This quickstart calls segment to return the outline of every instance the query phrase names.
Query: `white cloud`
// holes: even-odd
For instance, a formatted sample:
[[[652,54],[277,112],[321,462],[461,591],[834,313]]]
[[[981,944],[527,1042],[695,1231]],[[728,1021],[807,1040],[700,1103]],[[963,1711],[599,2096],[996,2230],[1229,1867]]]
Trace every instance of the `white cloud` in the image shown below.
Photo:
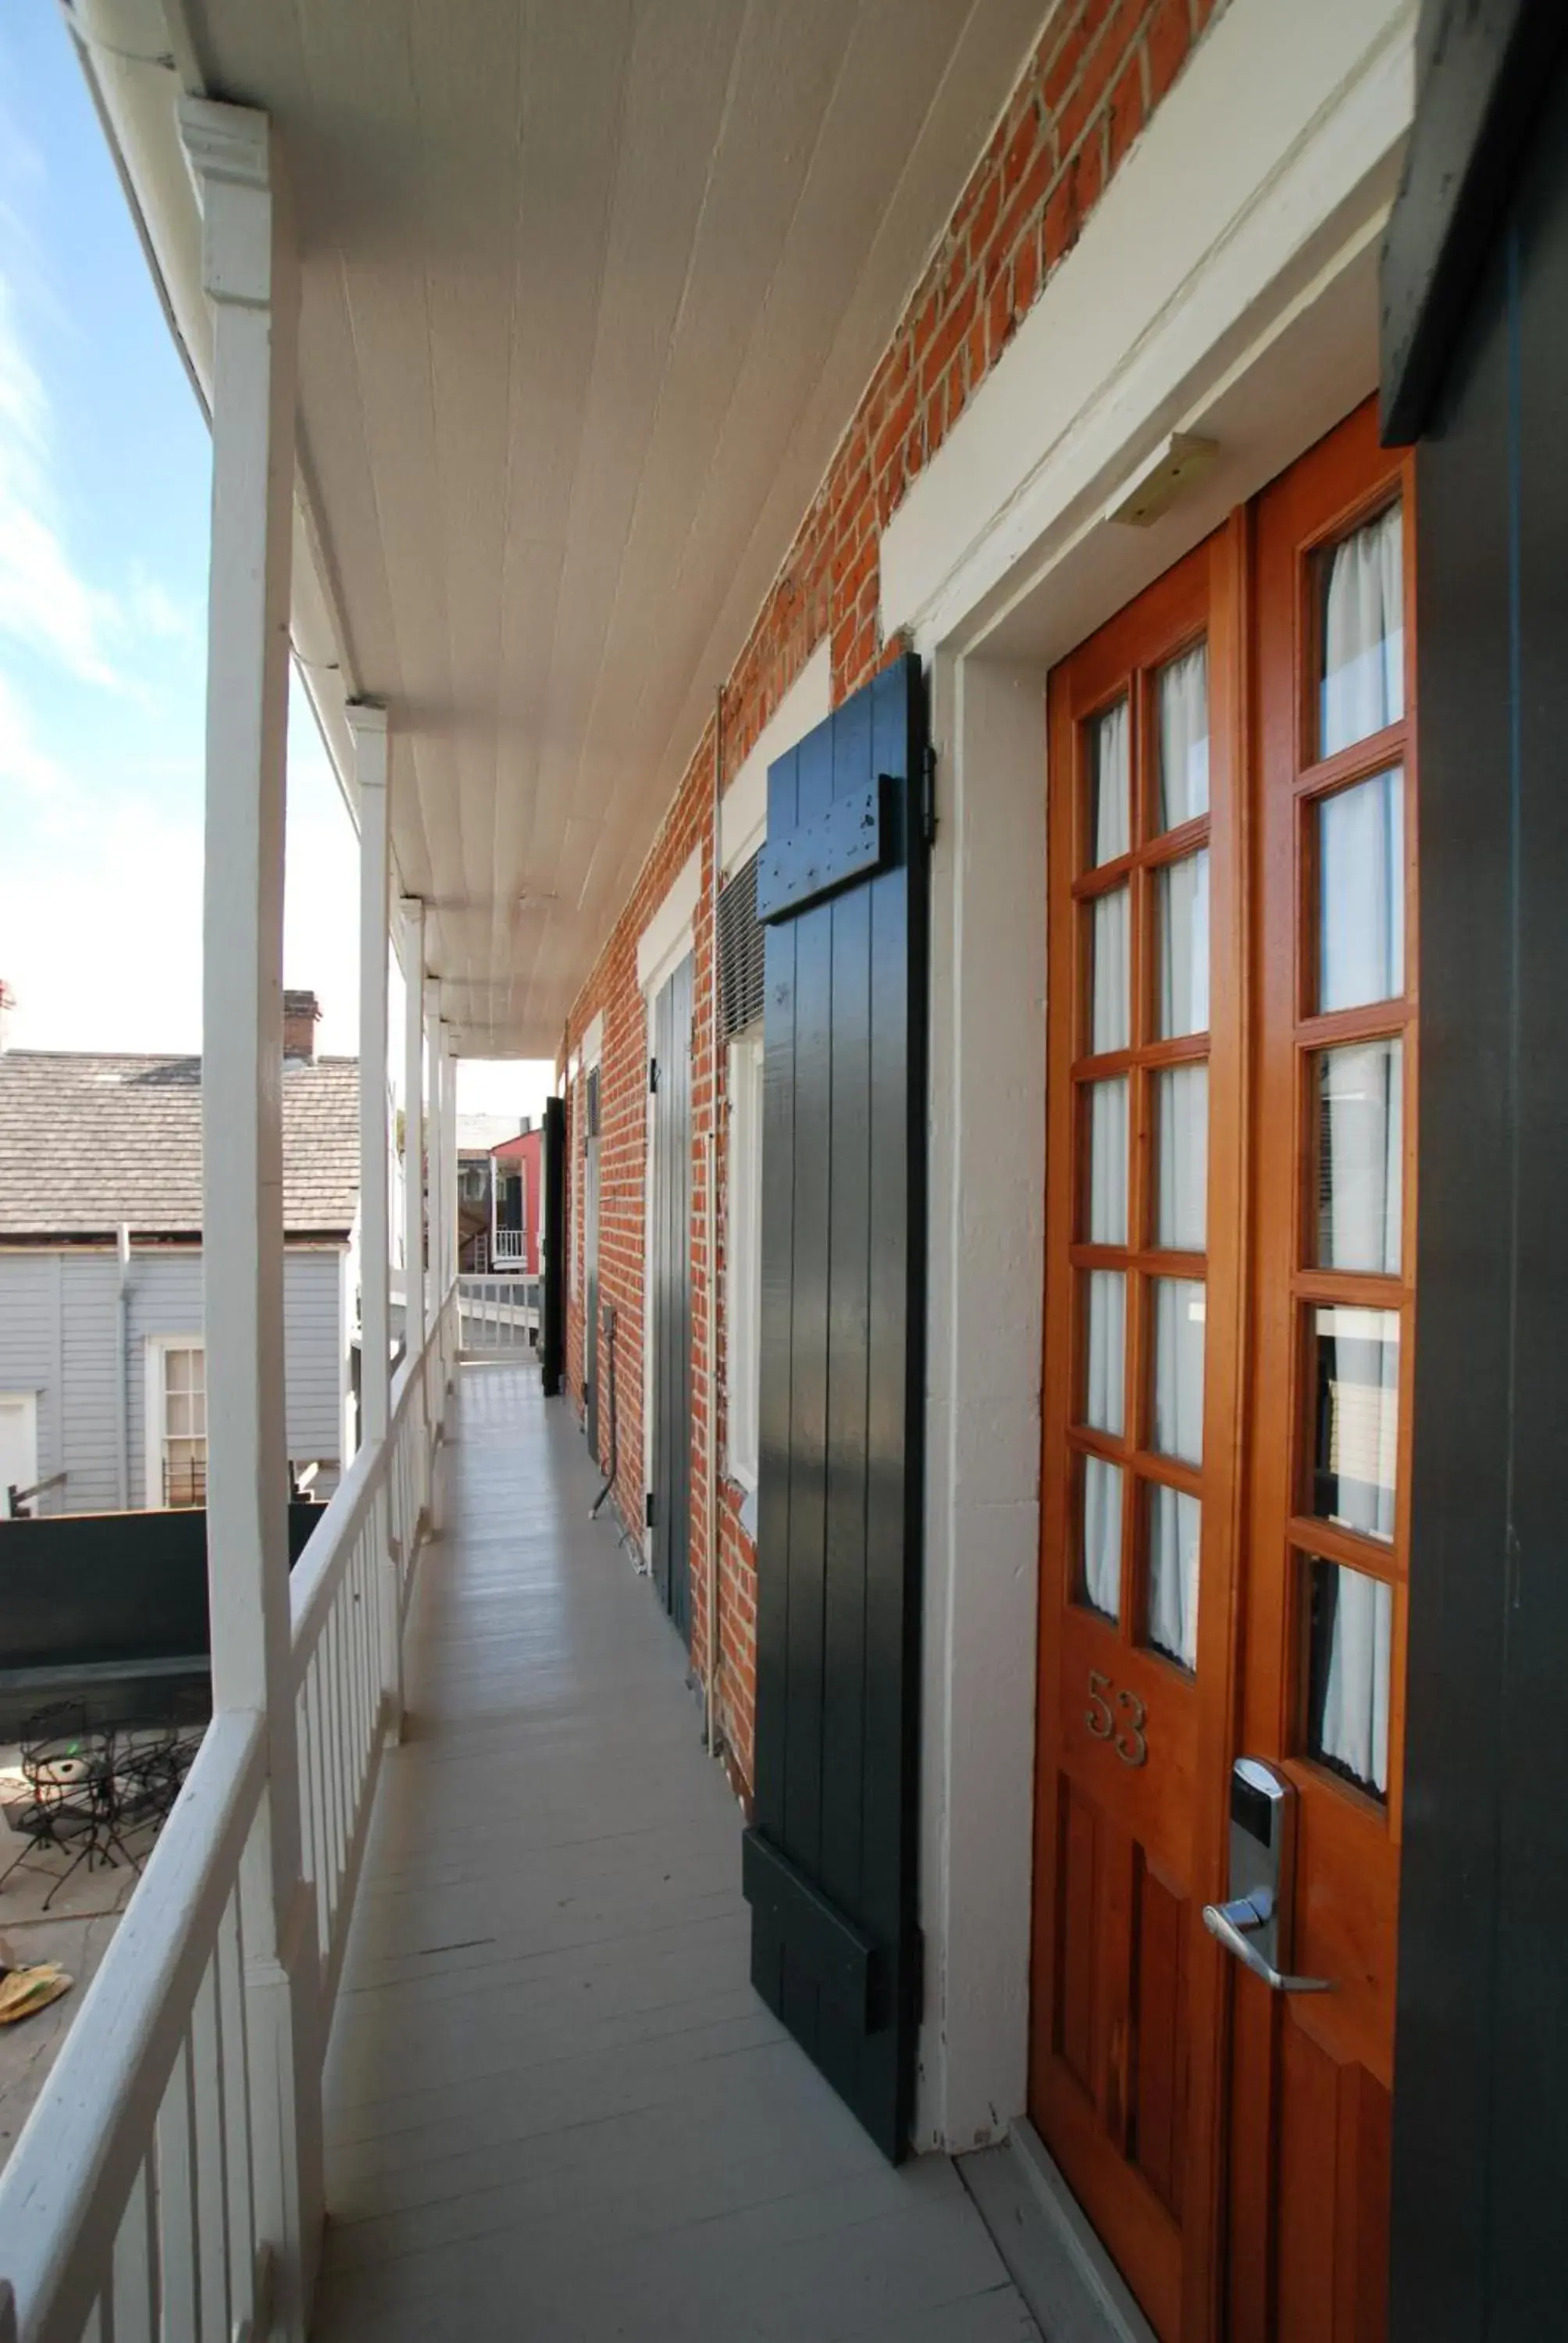
[[[0,634],[33,651],[45,653],[81,680],[113,688],[120,683],[105,643],[121,619],[116,603],[84,578],[72,561],[56,519],[51,481],[49,407],[44,388],[19,337],[9,284],[0,277]]]
[[[52,796],[69,787],[68,777],[60,761],[37,739],[29,710],[7,676],[0,670],[0,805],[10,804],[12,790],[34,799]]]

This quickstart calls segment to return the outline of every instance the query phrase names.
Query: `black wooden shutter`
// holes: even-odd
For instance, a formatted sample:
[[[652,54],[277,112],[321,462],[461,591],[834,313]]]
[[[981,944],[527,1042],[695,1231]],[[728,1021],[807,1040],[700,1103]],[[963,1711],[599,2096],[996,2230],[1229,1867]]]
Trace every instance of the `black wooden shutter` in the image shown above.
[[[755,1822],[744,1843],[744,1885],[753,1911],[752,1980],[890,2157],[907,2147],[920,1997],[916,1876],[924,1283],[927,881],[921,808],[926,718],[919,662],[908,657],[860,691],[769,771],[769,840],[758,864],[758,910],[766,927],[758,1654]]]
[[[654,1101],[652,1270],[653,1404],[652,1571],[659,1594],[684,1641],[690,1642],[691,1289],[690,1285],[691,1040],[693,968],[689,955],[669,978],[652,1001],[653,1062],[658,1072]]]

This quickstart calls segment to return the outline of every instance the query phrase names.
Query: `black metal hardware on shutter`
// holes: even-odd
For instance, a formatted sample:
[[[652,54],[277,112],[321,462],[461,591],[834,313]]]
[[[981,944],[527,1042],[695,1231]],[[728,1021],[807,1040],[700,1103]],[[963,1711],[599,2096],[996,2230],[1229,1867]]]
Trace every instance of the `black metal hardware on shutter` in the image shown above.
[[[757,899],[766,940],[755,1822],[745,1841],[742,1884],[752,1911],[752,1981],[890,2157],[905,2153],[911,2113],[921,1968],[916,1896],[924,1312],[927,929],[924,693],[918,659],[891,666],[769,770],[769,842],[759,860]]]
[[[658,1092],[658,1063],[656,1057],[650,1057],[648,1062],[648,1089],[650,1095]]]
[[[765,932],[757,912],[758,855],[754,855],[730,876],[719,895],[718,920],[721,1020],[724,1040],[729,1041],[762,1018],[765,990]]]

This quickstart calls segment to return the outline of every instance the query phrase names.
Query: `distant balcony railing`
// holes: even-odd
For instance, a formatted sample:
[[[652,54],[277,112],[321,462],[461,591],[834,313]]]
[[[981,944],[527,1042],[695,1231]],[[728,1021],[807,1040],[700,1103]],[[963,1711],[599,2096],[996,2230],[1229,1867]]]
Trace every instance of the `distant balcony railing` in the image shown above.
[[[272,1962],[247,1960],[246,1926],[270,1894],[264,1718],[256,1712],[226,1710],[216,1715],[0,2181],[0,2343],[86,2343],[86,2338],[221,2338],[261,2343],[274,2327],[273,2284],[300,2142],[294,2125],[295,2076],[286,2070],[278,1995],[287,1989]],[[422,1352],[397,1371],[387,1438],[355,1458],[292,1574],[292,1644],[305,1883],[312,1896],[314,2002],[304,2034],[317,2060],[325,2050],[371,1809],[416,1555],[429,1524],[436,1450],[458,1342],[458,1298],[454,1287]]]

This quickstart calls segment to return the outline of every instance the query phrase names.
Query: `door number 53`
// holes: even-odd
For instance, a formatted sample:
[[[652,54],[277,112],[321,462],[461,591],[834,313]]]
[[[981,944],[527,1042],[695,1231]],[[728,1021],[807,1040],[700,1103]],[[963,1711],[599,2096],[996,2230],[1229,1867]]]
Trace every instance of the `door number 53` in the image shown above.
[[[1147,1707],[1136,1694],[1125,1688],[1117,1688],[1104,1673],[1089,1671],[1089,1704],[1083,1715],[1088,1731],[1095,1737],[1111,1742],[1118,1757],[1129,1766],[1142,1766],[1148,1760],[1148,1746],[1144,1730],[1147,1721]]]

